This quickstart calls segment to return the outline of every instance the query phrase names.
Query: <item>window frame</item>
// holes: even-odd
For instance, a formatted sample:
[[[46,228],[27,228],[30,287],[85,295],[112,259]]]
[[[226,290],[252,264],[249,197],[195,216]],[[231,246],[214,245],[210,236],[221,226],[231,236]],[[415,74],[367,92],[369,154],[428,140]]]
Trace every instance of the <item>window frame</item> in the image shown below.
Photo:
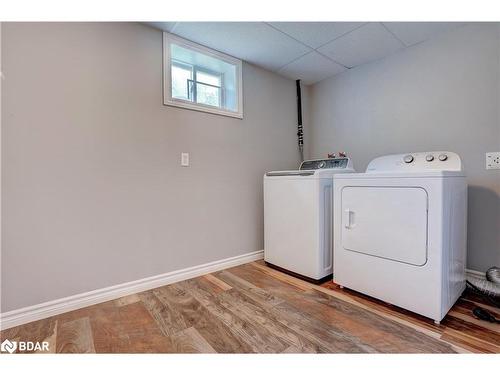
[[[166,105],[215,114],[243,119],[243,87],[242,76],[242,60],[230,56],[176,36],[167,32],[163,32],[163,104]],[[172,43],[180,46],[218,59],[228,63],[234,65],[236,69],[237,91],[238,98],[237,99],[237,111],[233,111],[226,109],[186,100],[172,97],[172,89],[171,85],[172,79],[172,64],[175,64],[175,59],[172,59],[170,51]],[[213,72],[203,67],[193,66],[193,79],[196,85],[196,69],[203,71],[213,75],[219,75],[219,72]],[[222,88],[220,97],[221,105],[225,103],[225,93]],[[221,88],[223,86],[221,80]]]

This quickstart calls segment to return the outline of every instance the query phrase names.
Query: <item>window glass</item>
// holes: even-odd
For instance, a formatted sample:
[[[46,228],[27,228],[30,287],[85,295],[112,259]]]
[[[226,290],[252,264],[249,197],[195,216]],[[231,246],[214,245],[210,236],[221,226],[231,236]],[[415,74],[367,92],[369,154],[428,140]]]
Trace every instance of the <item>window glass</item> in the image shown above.
[[[192,78],[192,69],[189,69],[187,66],[173,63],[171,71],[172,71],[172,97],[179,99],[189,100],[189,82]]]
[[[196,102],[207,105],[219,107],[221,106],[220,89],[214,86],[210,86],[203,83],[196,83]]]
[[[170,72],[164,76],[164,104],[238,117],[242,118],[241,77],[242,61],[179,38],[165,32],[164,37],[164,44],[166,51],[164,62],[165,66],[164,72]]]
[[[216,74],[212,74],[198,70],[197,71],[196,75],[196,79],[199,83],[200,82],[221,87],[221,76],[220,74],[214,75]]]

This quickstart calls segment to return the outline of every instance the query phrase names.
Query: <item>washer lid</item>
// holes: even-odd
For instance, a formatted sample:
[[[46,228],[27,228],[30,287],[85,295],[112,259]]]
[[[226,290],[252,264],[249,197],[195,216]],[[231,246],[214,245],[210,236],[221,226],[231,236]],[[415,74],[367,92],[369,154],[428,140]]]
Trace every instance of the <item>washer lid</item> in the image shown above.
[[[313,171],[309,171],[293,170],[291,171],[274,171],[268,172],[267,171],[266,176],[271,177],[295,176],[312,176],[316,173]]]
[[[354,172],[352,161],[348,158],[330,158],[328,159],[321,159],[307,160],[301,163],[299,170],[275,171],[267,172],[265,176],[268,177],[295,177],[299,178],[303,177],[324,178],[330,178],[337,173],[350,173]]]

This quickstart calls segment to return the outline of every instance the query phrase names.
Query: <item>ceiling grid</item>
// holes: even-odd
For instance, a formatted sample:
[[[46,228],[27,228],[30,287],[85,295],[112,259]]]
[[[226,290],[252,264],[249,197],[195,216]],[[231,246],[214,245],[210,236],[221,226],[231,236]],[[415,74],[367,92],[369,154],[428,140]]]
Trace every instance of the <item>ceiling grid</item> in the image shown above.
[[[442,22],[273,22],[149,22],[148,25],[170,32],[184,38],[228,54],[292,79],[301,79],[304,84],[313,84],[351,68],[384,58],[403,49],[432,38],[436,35],[464,25],[464,23]]]

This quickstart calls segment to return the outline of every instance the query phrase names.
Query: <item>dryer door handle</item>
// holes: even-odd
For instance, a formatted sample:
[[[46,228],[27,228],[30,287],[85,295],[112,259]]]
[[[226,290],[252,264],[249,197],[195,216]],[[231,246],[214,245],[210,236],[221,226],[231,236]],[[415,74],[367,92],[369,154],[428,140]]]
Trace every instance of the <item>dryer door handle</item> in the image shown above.
[[[348,208],[344,210],[344,217],[343,221],[346,229],[352,229],[354,226],[354,222],[353,224],[354,218],[354,211],[352,211]]]

